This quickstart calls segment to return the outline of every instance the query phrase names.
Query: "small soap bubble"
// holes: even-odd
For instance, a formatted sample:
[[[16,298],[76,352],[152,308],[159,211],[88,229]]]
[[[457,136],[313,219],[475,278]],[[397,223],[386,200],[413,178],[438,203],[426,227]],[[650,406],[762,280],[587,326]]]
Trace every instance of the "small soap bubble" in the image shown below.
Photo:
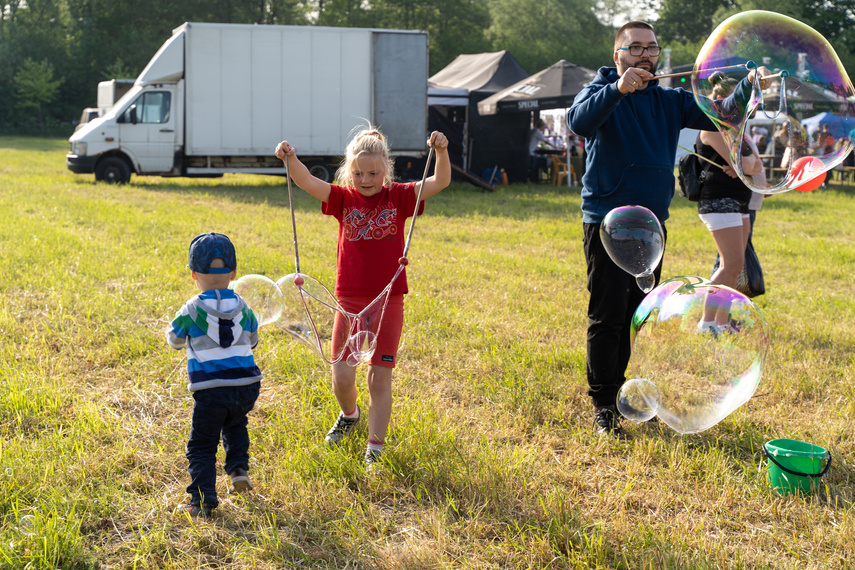
[[[645,292],[652,290],[655,283],[654,271],[662,258],[664,251],[664,237],[661,223],[650,210],[641,206],[623,206],[611,210],[602,221],[600,228],[601,240],[608,254],[615,264],[635,277],[640,288]]]
[[[35,531],[35,527],[36,521],[35,516],[31,515],[25,515],[20,518],[19,522],[19,526],[22,532],[29,535],[33,534]]]
[[[266,325],[276,321],[282,313],[284,300],[282,292],[277,284],[269,278],[263,275],[252,274],[243,276],[230,284],[231,288],[246,301],[255,314],[260,326]]]
[[[637,423],[645,422],[656,416],[660,406],[660,394],[654,383],[644,378],[635,378],[625,382],[619,392],[617,400],[617,407],[622,416]]]
[[[351,352],[348,358],[348,363],[354,366],[358,364],[369,364],[376,348],[376,336],[373,332],[363,330],[351,335],[348,342],[348,346]]]

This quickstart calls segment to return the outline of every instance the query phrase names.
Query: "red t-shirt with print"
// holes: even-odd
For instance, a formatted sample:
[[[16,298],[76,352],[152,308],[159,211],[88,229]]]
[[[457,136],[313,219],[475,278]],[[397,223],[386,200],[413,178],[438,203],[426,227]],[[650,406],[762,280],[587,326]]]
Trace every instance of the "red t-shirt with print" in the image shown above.
[[[332,185],[329,199],[322,204],[322,213],[336,217],[339,222],[335,294],[345,296],[374,296],[379,294],[388,284],[397,271],[404,247],[406,236],[405,220],[412,216],[416,205],[415,183],[393,183],[374,196],[365,197],[354,188]],[[406,271],[402,271],[392,287],[392,293],[407,293]],[[421,201],[418,214],[422,214],[425,203]]]

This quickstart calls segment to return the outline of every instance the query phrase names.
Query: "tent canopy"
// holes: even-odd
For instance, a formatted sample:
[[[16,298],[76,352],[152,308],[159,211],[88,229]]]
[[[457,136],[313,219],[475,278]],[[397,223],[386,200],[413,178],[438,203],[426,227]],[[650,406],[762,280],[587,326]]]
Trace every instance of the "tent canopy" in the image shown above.
[[[830,134],[836,138],[845,137],[855,128],[855,119],[850,115],[843,115],[833,114],[829,112],[823,112],[803,120],[800,123],[805,127],[810,137],[823,126],[827,124]]]
[[[507,50],[477,54],[464,54],[460,55],[442,70],[429,78],[429,86],[449,89],[466,89],[471,92],[486,92],[492,94],[512,84],[529,75]]]
[[[597,75],[594,71],[568,62],[562,59],[551,66],[485,99],[478,104],[478,112],[482,115],[491,115],[510,112],[526,112],[570,107],[575,97]]]
[[[508,117],[490,117],[480,116],[477,111],[477,102],[529,76],[508,51],[497,52],[460,55],[447,66],[429,79],[428,95],[429,113],[428,125],[430,130],[442,130],[449,138],[449,153],[451,162],[478,176],[484,169],[504,168],[510,180],[524,180],[528,171],[528,141],[529,117],[524,114]]]

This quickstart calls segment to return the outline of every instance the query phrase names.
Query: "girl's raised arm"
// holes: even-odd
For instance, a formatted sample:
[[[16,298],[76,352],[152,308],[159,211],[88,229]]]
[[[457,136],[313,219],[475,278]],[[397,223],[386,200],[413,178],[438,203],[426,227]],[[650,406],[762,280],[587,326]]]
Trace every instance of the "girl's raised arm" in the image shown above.
[[[422,199],[426,199],[438,193],[449,185],[451,178],[451,168],[448,153],[448,141],[445,135],[437,131],[433,131],[427,143],[434,149],[436,156],[436,162],[433,176],[425,179],[421,194]],[[415,189],[416,195],[418,195],[420,182],[417,182]]]
[[[319,179],[312,175],[304,164],[299,159],[296,154],[296,150],[287,141],[283,141],[275,148],[275,156],[284,161],[288,158],[286,164],[289,168],[289,174],[297,185],[311,195],[323,202],[327,201],[331,191],[330,184]]]

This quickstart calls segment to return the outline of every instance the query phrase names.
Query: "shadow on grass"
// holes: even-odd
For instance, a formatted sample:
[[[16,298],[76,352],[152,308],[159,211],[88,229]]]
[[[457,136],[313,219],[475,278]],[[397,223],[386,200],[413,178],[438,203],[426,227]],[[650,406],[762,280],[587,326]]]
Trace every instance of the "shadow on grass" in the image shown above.
[[[39,137],[15,136],[0,136],[0,149],[7,149],[21,151],[56,153],[60,150],[67,151],[69,147],[68,139],[51,139]]]
[[[521,221],[540,218],[560,220],[581,219],[579,190],[544,185],[518,184],[496,188],[495,192],[487,192],[467,183],[453,181],[448,188],[428,201],[426,214],[450,218],[471,217],[481,215],[493,217],[497,216]],[[260,176],[250,184],[244,182],[245,176],[226,176],[222,178],[179,178],[141,177],[133,175],[129,186],[138,189],[194,196],[201,195],[243,204],[260,204],[287,209],[289,205],[288,189],[285,177]],[[295,211],[320,211],[320,203],[292,182],[292,194]],[[77,185],[99,185],[91,175],[82,175],[74,179]]]

